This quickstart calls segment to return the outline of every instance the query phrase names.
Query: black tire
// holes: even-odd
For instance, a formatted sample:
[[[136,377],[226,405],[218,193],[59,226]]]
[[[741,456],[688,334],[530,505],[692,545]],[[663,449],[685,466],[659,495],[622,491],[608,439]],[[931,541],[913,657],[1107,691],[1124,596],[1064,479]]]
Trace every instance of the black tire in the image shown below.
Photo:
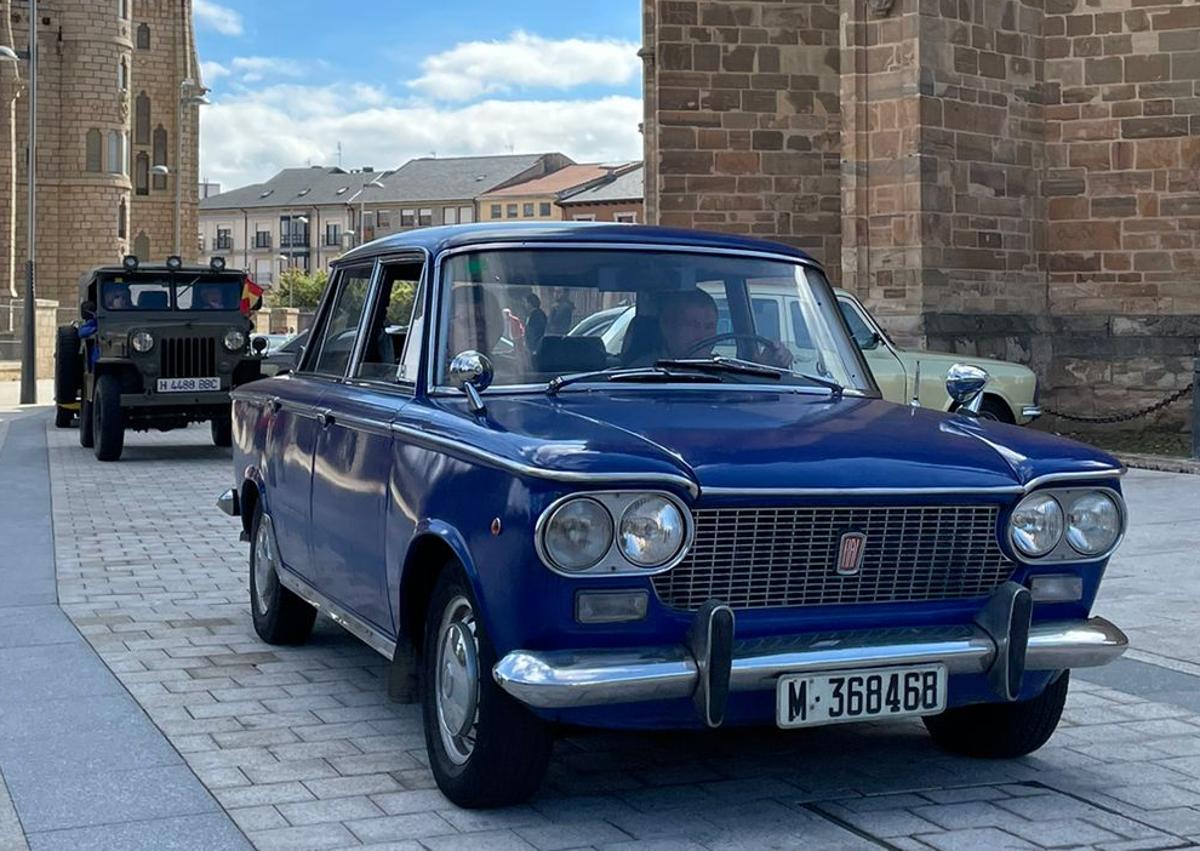
[[[428,758],[438,787],[449,800],[463,808],[485,808],[512,805],[526,800],[535,793],[543,781],[553,747],[552,728],[499,688],[490,673],[496,662],[495,653],[480,618],[471,617],[476,658],[474,725],[468,730],[475,738],[467,753],[456,751],[458,759],[451,758],[442,730],[437,701],[439,653],[446,633],[442,622],[453,612],[462,612],[464,603],[472,613],[479,611],[470,587],[457,564],[442,570],[433,591],[427,612],[421,664],[421,693]],[[446,736],[454,742],[459,738],[448,732]]]
[[[74,411],[58,407],[55,409],[55,427],[61,429],[69,428],[73,422],[75,414]]]
[[[120,405],[120,381],[118,377],[110,374],[101,376],[96,380],[92,404],[92,416],[94,439],[94,452],[97,459],[104,462],[118,461],[122,454],[124,441],[124,427],[123,416]]]
[[[54,389],[56,403],[60,406],[74,405],[78,400],[83,374],[83,359],[80,353],[80,342],[76,328],[71,325],[58,327],[56,335]]]
[[[259,596],[258,566],[263,558],[274,561],[274,542],[271,538],[260,506],[256,506],[251,529],[251,542],[249,558],[249,588],[251,613],[255,631],[262,640],[273,645],[300,645],[307,641],[311,633],[317,612],[314,608],[280,584],[273,565],[268,568],[266,588],[260,605]]]
[[[983,419],[1009,424],[1015,424],[1015,419],[1012,412],[1003,400],[988,396],[983,399],[980,406],[979,417]]]
[[[218,447],[230,447],[232,444],[232,422],[230,416],[222,416],[211,421],[211,435],[214,445]]]
[[[86,390],[81,391],[79,435],[80,445],[84,448],[94,448],[94,418],[92,402],[86,397]]]
[[[1014,703],[974,705],[948,710],[944,714],[923,718],[925,725],[937,745],[950,752],[978,758],[1005,759],[1027,755],[1041,748],[1053,735],[1061,717],[1068,693],[1070,673],[1066,671],[1037,697],[1030,700]]]

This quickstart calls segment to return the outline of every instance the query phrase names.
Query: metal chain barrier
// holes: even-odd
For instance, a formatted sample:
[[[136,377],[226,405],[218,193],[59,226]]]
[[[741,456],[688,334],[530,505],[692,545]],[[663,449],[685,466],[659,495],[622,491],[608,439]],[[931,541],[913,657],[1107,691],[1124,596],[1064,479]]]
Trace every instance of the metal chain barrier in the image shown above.
[[[1097,424],[1112,424],[1125,422],[1147,416],[1172,405],[1194,391],[1195,386],[1194,382],[1157,402],[1138,410],[1126,413],[1106,416],[1089,416],[1073,415],[1050,408],[1043,408],[1044,413],[1069,421],[1075,422]]]

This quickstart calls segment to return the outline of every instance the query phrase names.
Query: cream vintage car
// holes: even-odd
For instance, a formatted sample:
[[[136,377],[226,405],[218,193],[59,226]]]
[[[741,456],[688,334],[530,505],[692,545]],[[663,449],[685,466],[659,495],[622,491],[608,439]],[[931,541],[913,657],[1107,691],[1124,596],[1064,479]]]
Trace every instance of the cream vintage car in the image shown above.
[[[1008,423],[1027,424],[1040,415],[1037,377],[1032,370],[1019,364],[992,359],[899,348],[853,293],[834,289],[842,315],[873,373],[885,400],[905,404],[911,403],[915,395],[920,406],[948,412],[955,406],[945,387],[948,371],[954,364],[966,364],[986,370],[989,378],[977,412],[982,417]],[[765,337],[781,342],[800,357],[813,343],[807,339],[794,290],[775,282],[755,281],[749,287],[756,326]],[[609,354],[621,353],[627,328],[636,313],[632,305],[608,309],[582,318],[568,336],[600,336]],[[701,284],[718,305],[718,332],[727,332],[732,324],[724,294],[717,287]],[[731,345],[719,353],[733,355]]]
[[[894,343],[862,303],[852,294],[843,290],[835,290],[841,312],[871,369],[885,399],[903,403],[913,400],[916,381],[920,386],[916,393],[920,406],[949,411],[953,404],[945,389],[947,371],[955,364],[966,363],[985,370],[989,377],[979,411],[981,416],[1009,423],[1027,424],[1040,415],[1037,377],[1031,369],[1022,365],[1000,360],[901,348]]]

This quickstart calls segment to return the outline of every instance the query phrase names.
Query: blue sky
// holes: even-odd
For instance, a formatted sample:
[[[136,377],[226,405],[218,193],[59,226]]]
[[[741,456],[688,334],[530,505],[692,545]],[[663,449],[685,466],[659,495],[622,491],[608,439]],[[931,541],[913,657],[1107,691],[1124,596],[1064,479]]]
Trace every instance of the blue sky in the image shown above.
[[[198,45],[211,106],[202,108],[202,177],[218,181],[226,189],[266,179],[283,166],[336,163],[336,148],[341,141],[344,167],[394,168],[413,156],[442,156],[558,150],[580,161],[636,159],[640,156],[641,64],[635,55],[640,43],[640,0],[445,0],[439,4],[370,0],[332,4],[315,0],[294,0],[285,7],[260,0],[195,0]]]

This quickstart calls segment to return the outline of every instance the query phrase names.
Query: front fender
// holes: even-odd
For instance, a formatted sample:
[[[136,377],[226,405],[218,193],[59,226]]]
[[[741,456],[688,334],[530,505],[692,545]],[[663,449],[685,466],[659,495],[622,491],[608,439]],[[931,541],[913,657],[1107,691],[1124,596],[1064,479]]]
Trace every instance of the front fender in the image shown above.
[[[244,530],[249,534],[251,530],[255,506],[261,504],[264,512],[269,514],[269,503],[265,480],[260,469],[254,465],[247,465],[242,474],[238,485],[240,502],[242,508],[241,517]]]
[[[438,518],[424,518],[418,522],[408,543],[399,570],[389,581],[393,599],[399,602],[397,613],[397,635],[415,634],[413,619],[423,623],[421,609],[432,590],[433,581],[447,554],[452,555],[462,567],[476,601],[477,615],[490,633],[492,625],[487,608],[487,598],[482,589],[477,564],[463,535],[452,523]]]

